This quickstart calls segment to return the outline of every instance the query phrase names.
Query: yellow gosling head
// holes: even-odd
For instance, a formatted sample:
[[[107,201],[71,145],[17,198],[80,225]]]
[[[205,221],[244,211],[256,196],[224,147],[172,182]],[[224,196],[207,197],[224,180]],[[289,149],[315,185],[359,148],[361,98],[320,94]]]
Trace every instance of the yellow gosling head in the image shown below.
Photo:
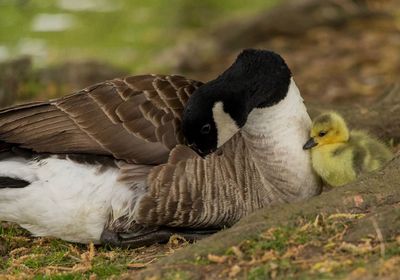
[[[334,112],[327,112],[316,117],[313,122],[310,135],[311,137],[305,144],[302,149],[310,149],[316,146],[321,146],[329,144],[339,143],[343,143],[349,141],[349,131],[346,123],[343,118],[338,114]]]

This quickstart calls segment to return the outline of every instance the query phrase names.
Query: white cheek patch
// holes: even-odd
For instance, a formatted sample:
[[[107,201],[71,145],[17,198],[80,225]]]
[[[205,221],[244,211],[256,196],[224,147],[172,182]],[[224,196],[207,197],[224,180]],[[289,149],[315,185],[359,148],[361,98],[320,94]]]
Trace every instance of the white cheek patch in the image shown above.
[[[212,109],[213,113],[213,118],[216,125],[217,131],[217,149],[221,146],[227,141],[238,131],[239,131],[239,128],[235,121],[233,120],[229,114],[224,111],[222,102],[216,102],[213,107]]]

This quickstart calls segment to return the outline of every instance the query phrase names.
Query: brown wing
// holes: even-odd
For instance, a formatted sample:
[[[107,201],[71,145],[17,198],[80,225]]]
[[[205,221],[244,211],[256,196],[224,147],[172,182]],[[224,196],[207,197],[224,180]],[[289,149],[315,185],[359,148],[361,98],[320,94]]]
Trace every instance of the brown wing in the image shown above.
[[[82,153],[108,155],[134,163],[151,164],[158,164],[166,161],[169,151],[179,143],[183,143],[183,137],[180,130],[181,117],[184,106],[190,95],[202,83],[179,76],[143,75],[113,80],[98,84],[71,95],[58,99],[46,102],[36,102],[7,108],[0,111],[0,140],[39,152],[62,153]]]

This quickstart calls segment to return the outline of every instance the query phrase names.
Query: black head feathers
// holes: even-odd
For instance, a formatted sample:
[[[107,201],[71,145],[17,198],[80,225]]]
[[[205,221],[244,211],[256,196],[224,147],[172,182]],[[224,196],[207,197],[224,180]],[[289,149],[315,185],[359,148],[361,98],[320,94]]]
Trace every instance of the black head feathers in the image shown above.
[[[273,106],[286,97],[289,87],[291,79],[291,74],[290,70],[280,55],[270,51],[250,49],[246,49],[240,53],[234,63],[217,78],[205,84],[196,90],[189,99],[184,112],[182,126],[187,141],[206,153],[214,150],[235,133],[235,128],[239,129],[244,126],[251,111],[255,108],[263,108]],[[208,133],[203,133],[206,126]]]
[[[216,79],[237,90],[246,91],[249,98],[253,99],[251,103],[255,107],[262,107],[271,106],[277,103],[285,97],[290,83],[291,71],[281,56],[275,52],[263,50],[249,49],[244,49],[238,56],[235,62],[221,75]]]

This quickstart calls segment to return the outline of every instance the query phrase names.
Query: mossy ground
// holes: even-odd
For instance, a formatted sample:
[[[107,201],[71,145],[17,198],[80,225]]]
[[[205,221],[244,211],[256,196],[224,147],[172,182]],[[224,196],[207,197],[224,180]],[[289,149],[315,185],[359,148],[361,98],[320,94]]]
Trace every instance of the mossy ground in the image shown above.
[[[8,223],[3,223],[0,228],[0,279],[22,279],[26,278],[41,279],[104,279],[119,275],[130,270],[140,269],[144,268],[159,258],[169,255],[178,249],[188,244],[177,237],[172,238],[168,244],[162,245],[157,245],[135,249],[106,248],[101,246],[74,244],[57,239],[47,238],[37,238],[31,237],[29,233],[16,225]]]
[[[357,214],[339,213],[328,216],[318,215],[311,219],[299,218],[295,224],[283,227],[276,227],[267,229],[256,238],[244,240],[238,244],[227,249],[224,253],[195,258],[185,264],[177,264],[173,266],[161,268],[161,272],[145,275],[157,279],[164,279],[165,275],[176,273],[186,275],[187,279],[247,279],[251,280],[262,279],[364,279],[368,278],[375,279],[382,277],[396,277],[400,271],[400,235],[395,235],[382,240],[380,234],[380,229],[376,227],[376,234],[368,234],[357,240],[346,241],[353,224],[365,219],[374,224],[373,216],[366,214]]]
[[[266,229],[256,238],[244,240],[234,246],[227,248],[223,253],[191,258],[182,263],[161,267],[161,272],[150,276],[156,279],[207,279],[207,277],[226,279],[361,279],[369,277],[392,277],[400,273],[400,235],[395,235],[381,239],[379,226],[376,230],[376,234],[368,234],[356,240],[348,241],[347,237],[356,223],[366,220],[374,224],[374,217],[368,214],[357,214],[339,213],[327,216],[321,215],[307,218],[298,218],[295,223],[286,226]],[[189,245],[177,236],[167,244],[129,250],[90,245],[73,244],[55,239],[30,237],[27,232],[12,224],[3,224],[0,230],[2,236],[0,246],[1,259],[0,266],[0,279],[20,279],[24,278],[45,279],[103,279],[120,276],[131,270],[142,270],[155,261]]]

